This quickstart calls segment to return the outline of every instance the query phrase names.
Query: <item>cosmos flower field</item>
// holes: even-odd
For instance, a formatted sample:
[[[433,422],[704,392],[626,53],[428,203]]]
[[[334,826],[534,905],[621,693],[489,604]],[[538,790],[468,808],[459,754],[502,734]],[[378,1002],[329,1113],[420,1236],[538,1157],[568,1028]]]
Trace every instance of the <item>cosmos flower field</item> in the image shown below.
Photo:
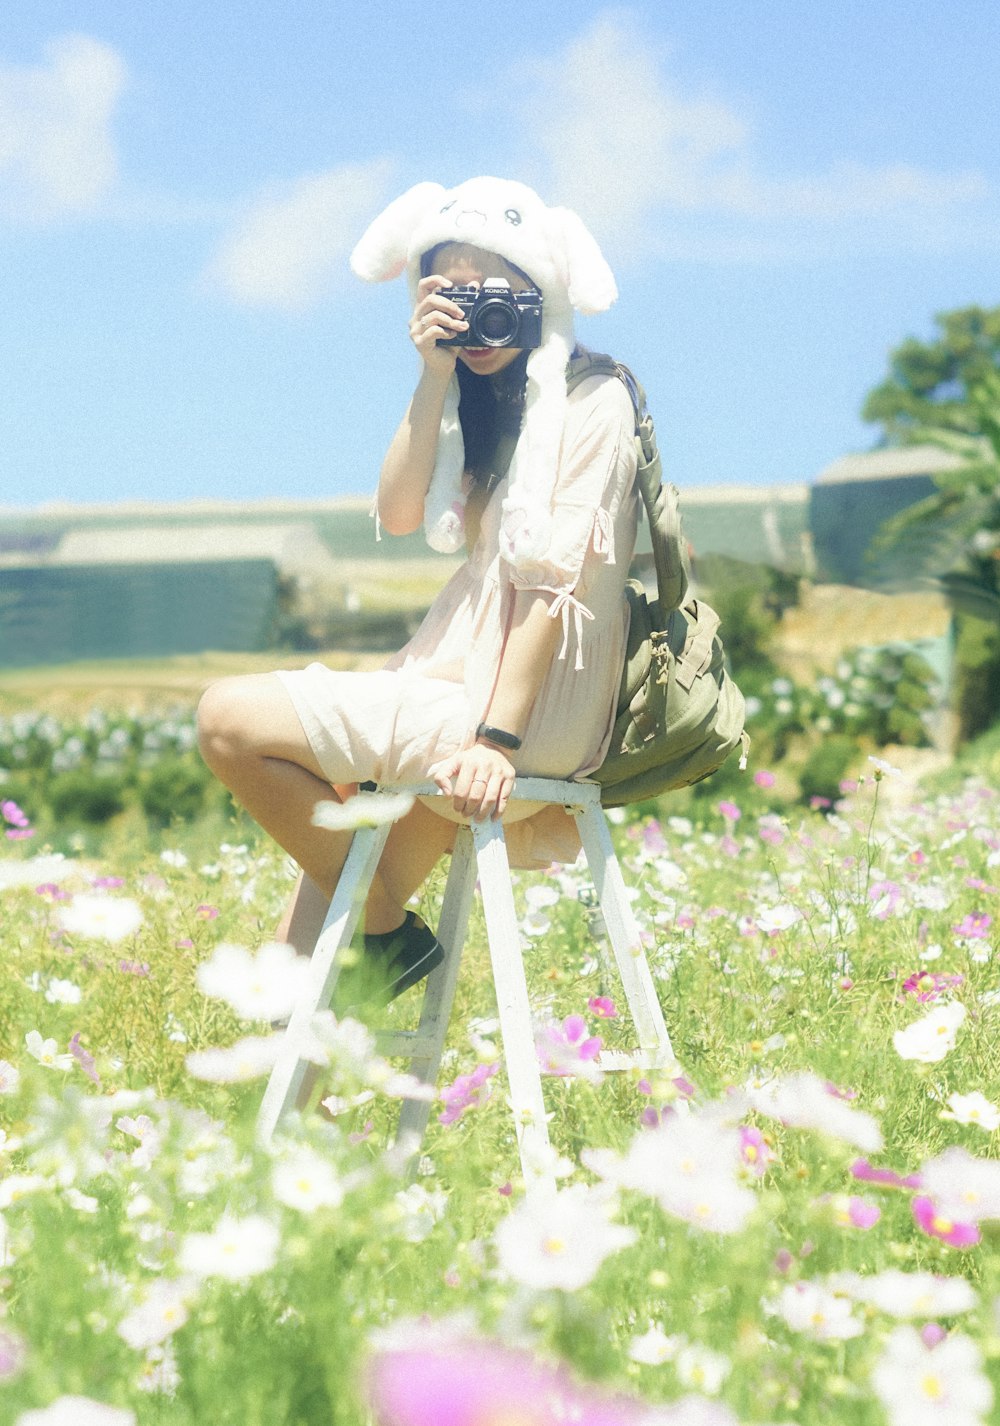
[[[409,1181],[390,1140],[400,1096],[416,1092],[402,1064],[380,1060],[366,1026],[325,1016],[316,1026],[320,1110],[284,1121],[269,1148],[256,1142],[254,1119],[275,1043],[269,1024],[288,1014],[301,966],[271,938],[292,879],[286,860],[265,840],[207,838],[205,826],[175,826],[155,845],[110,841],[100,854],[55,854],[34,831],[31,806],[2,802],[0,862],[0,1421],[16,1426],[711,1426],[834,1423],[970,1426],[1000,1420],[1000,793],[977,781],[938,797],[901,784],[891,766],[865,762],[833,809],[774,811],[766,769],[748,775],[740,795],[620,818],[613,829],[678,1058],[660,1074],[601,1075],[598,1053],[629,1042],[583,870],[571,866],[518,876],[515,889],[545,1081],[556,1191],[525,1194],[505,1087],[484,935],[475,912],[441,1081],[416,1176]],[[391,1025],[411,1023],[418,998],[410,992],[387,1013]],[[432,924],[444,882],[435,880],[420,906]]]

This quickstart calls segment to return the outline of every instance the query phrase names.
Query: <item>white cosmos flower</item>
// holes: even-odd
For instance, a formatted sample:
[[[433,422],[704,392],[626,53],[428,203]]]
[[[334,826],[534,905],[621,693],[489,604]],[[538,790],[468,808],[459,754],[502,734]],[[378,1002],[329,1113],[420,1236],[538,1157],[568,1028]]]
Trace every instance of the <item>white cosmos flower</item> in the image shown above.
[[[43,1066],[68,1071],[73,1068],[74,1062],[72,1054],[58,1052],[55,1038],[43,1038],[39,1030],[32,1030],[25,1035],[25,1045],[29,1054]]]
[[[687,1343],[687,1339],[682,1335],[666,1335],[660,1323],[653,1323],[645,1334],[633,1338],[628,1349],[628,1355],[631,1360],[641,1364],[655,1366],[675,1359],[680,1351]]]
[[[787,930],[802,919],[802,913],[792,905],[786,903],[773,907],[763,907],[755,910],[753,918],[758,929],[766,935],[771,935]]]
[[[364,827],[374,827],[397,821],[410,811],[416,799],[412,793],[380,793],[360,792],[343,803],[327,800],[318,801],[315,806],[312,821],[312,825],[328,830],[353,830]]]
[[[120,898],[99,894],[78,894],[58,911],[58,921],[61,929],[71,935],[117,943],[136,933],[143,924],[144,917],[140,904],[129,898]]]
[[[338,1207],[344,1199],[344,1189],[330,1162],[311,1149],[298,1148],[275,1164],[272,1173],[272,1187],[275,1198],[287,1206],[308,1213],[323,1207]]]
[[[923,1164],[920,1170],[922,1191],[931,1198],[939,1215],[960,1222],[978,1222],[984,1219],[1000,1219],[1000,1161],[976,1157],[959,1146],[953,1146]]]
[[[703,1230],[722,1233],[739,1232],[758,1203],[755,1193],[739,1180],[742,1162],[740,1132],[711,1111],[672,1116],[655,1129],[645,1129],[636,1134],[623,1160],[594,1151],[583,1155],[585,1164],[607,1181],[619,1187],[634,1189],[656,1200],[665,1211]]]
[[[82,996],[82,989],[70,980],[54,978],[50,980],[44,994],[45,1000],[49,1003],[74,1005],[80,1003]]]
[[[924,1063],[934,1063],[943,1059],[955,1046],[958,1030],[966,1017],[966,1007],[960,1002],[955,1001],[938,1004],[925,1016],[904,1029],[893,1033],[893,1044],[901,1058]]]
[[[16,1093],[20,1084],[20,1071],[11,1063],[5,1060],[0,1060],[0,1096],[7,1095],[12,1095]]]
[[[428,1190],[422,1184],[415,1183],[394,1195],[394,1203],[399,1215],[399,1235],[409,1242],[415,1243],[423,1241],[431,1232],[435,1224],[442,1218],[447,1206],[447,1195],[441,1190]]]
[[[699,1343],[692,1343],[682,1348],[677,1357],[675,1365],[678,1378],[682,1385],[713,1396],[719,1392],[731,1368],[730,1358]]]
[[[635,1230],[609,1221],[609,1211],[614,1205],[587,1185],[577,1183],[565,1189],[533,1194],[523,1200],[497,1228],[495,1238],[500,1267],[507,1276],[524,1285],[541,1290],[552,1288],[574,1291],[590,1283],[606,1257],[631,1244],[638,1238]]]
[[[216,946],[210,958],[199,965],[196,972],[197,984],[204,994],[226,1002],[240,1018],[252,1021],[281,1021],[290,1016],[300,995],[309,972],[309,959],[298,955],[289,944],[281,942],[264,943],[254,955],[240,945],[223,942]]]
[[[982,1369],[982,1359],[978,1345],[966,1336],[957,1332],[929,1348],[913,1326],[901,1325],[892,1330],[872,1374],[872,1383],[892,1426],[982,1426],[993,1401],[993,1389]]]
[[[777,1119],[788,1127],[813,1129],[868,1152],[875,1152],[883,1147],[883,1137],[877,1120],[867,1112],[856,1109],[829,1089],[824,1081],[810,1072],[800,1072],[773,1081],[749,1092],[750,1103],[758,1112]]]
[[[270,1269],[276,1260],[281,1235],[275,1223],[261,1215],[251,1215],[241,1219],[226,1213],[211,1232],[197,1232],[186,1235],[181,1244],[179,1258],[181,1269],[197,1278],[220,1277],[232,1281],[242,1281]]]
[[[896,1268],[889,1268],[871,1277],[856,1276],[848,1291],[855,1300],[871,1304],[887,1315],[900,1319],[952,1316],[973,1309],[978,1303],[977,1293],[965,1278],[954,1276],[938,1276],[926,1271],[906,1271]]]
[[[62,1396],[45,1408],[27,1410],[16,1417],[15,1426],[136,1426],[136,1416],[131,1410],[115,1407],[81,1396]]]
[[[163,1342],[188,1321],[187,1301],[194,1295],[197,1285],[193,1277],[174,1279],[159,1278],[150,1283],[138,1304],[131,1308],[118,1325],[118,1334],[128,1345],[137,1350],[146,1350]]]
[[[283,1037],[280,1032],[265,1036],[246,1036],[227,1048],[215,1047],[189,1053],[185,1060],[187,1071],[196,1079],[219,1084],[244,1083],[269,1074],[274,1067]]]
[[[862,1334],[863,1326],[852,1314],[852,1302],[846,1297],[832,1292],[819,1283],[800,1281],[784,1286],[776,1298],[764,1303],[765,1311],[782,1318],[793,1331],[802,1332],[819,1340],[842,1340]]]
[[[947,1120],[951,1120],[964,1125],[976,1125],[987,1132],[992,1132],[1000,1126],[1000,1108],[985,1098],[981,1092],[975,1091],[965,1095],[954,1092],[948,1096],[948,1108],[941,1111],[940,1118]]]

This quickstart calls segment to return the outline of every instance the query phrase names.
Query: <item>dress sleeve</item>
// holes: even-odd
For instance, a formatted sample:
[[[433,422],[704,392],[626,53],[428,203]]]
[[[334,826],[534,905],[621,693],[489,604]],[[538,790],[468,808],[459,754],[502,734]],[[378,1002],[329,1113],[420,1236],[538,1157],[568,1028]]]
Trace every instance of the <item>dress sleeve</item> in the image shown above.
[[[577,668],[581,667],[582,620],[594,617],[588,607],[574,595],[589,551],[609,564],[615,564],[614,530],[619,507],[631,488],[636,468],[633,406],[623,383],[615,377],[600,375],[585,381],[571,396],[553,501],[553,537],[545,559],[518,568],[508,567],[509,580],[515,589],[535,589],[556,595],[549,609],[552,617],[561,617],[567,637],[571,617],[576,625]],[[565,657],[566,638],[560,657]]]
[[[634,412],[623,382],[603,374],[581,384],[570,401],[553,500],[553,537],[545,559],[508,571],[514,587],[572,591],[578,582],[585,557],[592,543],[595,552],[614,564],[613,526],[619,505],[628,491],[635,472]]]

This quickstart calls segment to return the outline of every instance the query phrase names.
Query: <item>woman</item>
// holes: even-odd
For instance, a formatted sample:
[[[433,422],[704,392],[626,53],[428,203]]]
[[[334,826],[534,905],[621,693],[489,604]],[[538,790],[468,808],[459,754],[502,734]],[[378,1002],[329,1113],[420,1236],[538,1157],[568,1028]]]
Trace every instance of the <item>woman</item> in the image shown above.
[[[549,207],[523,185],[484,177],[447,192],[436,184],[417,184],[376,219],[351,256],[355,272],[372,281],[408,272],[413,300],[409,332],[421,362],[420,380],[382,466],[375,509],[378,522],[393,535],[424,526],[434,548],[453,551],[463,539],[468,557],[435,601],[413,640],[378,673],[337,673],[315,663],[303,671],[225,679],[207,690],[199,710],[201,746],[207,763],[259,823],[296,859],[305,874],[281,933],[303,950],[311,947],[345,859],[351,834],[316,828],[310,820],[317,800],[351,796],[359,782],[410,783],[432,779],[447,797],[421,800],[391,831],[365,911],[365,958],[382,966],[387,995],[397,994],[431,970],[443,954],[434,934],[405,904],[453,841],[455,821],[504,814],[516,773],[561,777],[584,776],[600,766],[610,737],[628,630],[623,588],[634,544],[637,512],[633,407],[623,383],[605,375],[589,377],[567,393],[567,363],[574,353],[572,310],[603,310],[615,298],[614,280],[596,245],[575,214]],[[447,290],[501,278],[516,292],[540,289],[543,315],[537,347],[445,345],[469,325]],[[534,867],[576,855],[575,824],[561,809],[516,803],[506,818],[511,864]]]

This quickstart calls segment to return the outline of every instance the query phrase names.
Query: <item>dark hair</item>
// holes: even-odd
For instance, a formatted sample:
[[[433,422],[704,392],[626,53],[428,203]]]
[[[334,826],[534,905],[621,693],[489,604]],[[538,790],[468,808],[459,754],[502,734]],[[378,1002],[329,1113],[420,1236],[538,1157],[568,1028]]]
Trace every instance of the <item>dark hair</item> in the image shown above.
[[[526,350],[508,367],[494,377],[478,375],[458,360],[456,370],[460,392],[459,417],[463,436],[466,469],[477,483],[486,483],[494,472],[493,465],[498,445],[503,436],[517,436],[523,416],[527,358],[529,354]],[[420,275],[425,278],[432,273],[438,255],[444,247],[454,245],[456,240],[449,240],[430,249],[421,256]],[[506,259],[504,264],[530,285],[533,279]]]

